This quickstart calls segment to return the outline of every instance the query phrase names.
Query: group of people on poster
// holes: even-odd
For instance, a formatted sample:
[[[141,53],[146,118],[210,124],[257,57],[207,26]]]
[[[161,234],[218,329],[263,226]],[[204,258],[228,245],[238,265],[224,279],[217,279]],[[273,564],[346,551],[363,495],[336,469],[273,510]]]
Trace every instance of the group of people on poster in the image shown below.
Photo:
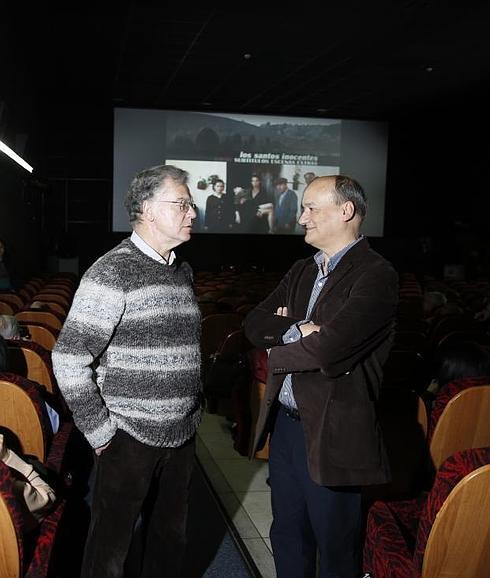
[[[225,182],[219,178],[212,183],[213,193],[207,197],[204,219],[204,231],[212,233],[224,233],[228,232],[266,234],[272,233],[279,234],[291,234],[295,231],[298,209],[298,195],[289,185],[288,181],[284,176],[275,180],[275,192],[271,194],[265,190],[260,174],[252,174],[249,188],[235,187],[233,196],[226,194]],[[308,171],[304,176],[306,185],[312,181],[316,175]]]

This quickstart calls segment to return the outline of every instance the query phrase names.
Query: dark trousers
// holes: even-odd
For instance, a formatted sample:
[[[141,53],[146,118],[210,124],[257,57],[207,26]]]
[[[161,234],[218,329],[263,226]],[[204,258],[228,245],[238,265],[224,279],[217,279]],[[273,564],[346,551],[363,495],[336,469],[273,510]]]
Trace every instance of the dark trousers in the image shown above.
[[[156,448],[140,443],[122,430],[118,430],[111,443],[98,459],[91,518],[81,573],[82,578],[123,578],[126,559],[130,548],[134,528],[139,516],[143,511],[144,542],[140,578],[176,578],[180,577],[185,545],[189,487],[193,464],[194,450],[194,439],[178,448]],[[129,578],[138,578],[133,569]]]
[[[273,519],[270,536],[278,578],[314,578],[316,574],[316,554],[318,549],[320,557],[318,578],[356,578],[360,577],[359,548],[361,521],[361,499],[359,488],[341,488],[321,486],[312,481],[308,472],[303,428],[301,421],[288,417],[281,405],[271,438],[269,464]]]

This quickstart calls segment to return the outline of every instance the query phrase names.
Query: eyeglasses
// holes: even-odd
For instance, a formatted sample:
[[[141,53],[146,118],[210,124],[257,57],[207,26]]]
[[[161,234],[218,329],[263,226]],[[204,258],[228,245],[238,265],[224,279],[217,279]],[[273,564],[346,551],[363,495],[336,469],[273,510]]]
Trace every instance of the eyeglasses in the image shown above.
[[[180,210],[182,213],[186,213],[191,209],[196,210],[197,206],[193,201],[190,201],[185,199],[181,199],[179,200],[158,200],[155,202],[160,202],[176,204],[179,205]]]

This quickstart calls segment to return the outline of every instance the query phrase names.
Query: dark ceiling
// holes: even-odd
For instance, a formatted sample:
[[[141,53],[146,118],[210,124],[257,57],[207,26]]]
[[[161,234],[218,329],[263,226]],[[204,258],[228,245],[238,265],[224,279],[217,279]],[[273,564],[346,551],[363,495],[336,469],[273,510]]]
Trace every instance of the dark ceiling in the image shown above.
[[[112,107],[119,106],[371,119],[394,120],[421,110],[449,109],[462,100],[471,107],[472,100],[485,102],[490,79],[490,2],[438,2],[427,0],[360,1],[345,0],[305,5],[228,4],[224,7],[187,3],[177,4],[137,2],[113,4],[112,13],[103,13],[101,8],[82,3],[55,8],[45,2],[31,8],[19,3],[5,11],[2,25],[3,85],[0,89],[0,101],[5,103],[3,121],[15,127],[15,132],[57,135],[83,129],[95,135],[112,130]]]

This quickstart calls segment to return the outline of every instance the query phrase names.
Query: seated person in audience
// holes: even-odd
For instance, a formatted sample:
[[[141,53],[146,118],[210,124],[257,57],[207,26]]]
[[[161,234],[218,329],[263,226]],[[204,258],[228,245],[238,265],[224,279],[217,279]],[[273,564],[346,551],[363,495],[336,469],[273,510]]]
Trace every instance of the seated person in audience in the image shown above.
[[[485,300],[485,304],[483,308],[474,315],[475,320],[479,321],[480,322],[485,323],[490,321],[490,298],[488,295]]]
[[[434,397],[443,385],[459,379],[474,377],[489,377],[490,384],[490,353],[475,342],[464,342],[456,344],[442,350],[435,361],[435,375],[428,387],[427,392]]]
[[[14,479],[13,486],[14,495],[25,508],[25,512],[24,525],[26,530],[31,530],[35,528],[49,512],[56,498],[53,490],[42,478],[32,465],[26,462],[10,449],[8,449],[4,440],[4,436],[0,434],[0,460],[8,466]]]
[[[30,306],[30,309],[34,309],[51,312],[51,308],[45,303],[37,300],[35,301],[33,301]]]
[[[50,395],[43,387],[42,393],[43,397],[50,397],[50,403],[44,401],[46,409],[52,429],[52,433],[56,434],[59,429],[60,421],[59,412],[54,409],[51,405],[56,405],[54,397],[51,393]],[[4,337],[0,334],[0,374],[9,371],[8,354],[8,348]],[[19,339],[19,337],[13,337],[10,339]]]
[[[442,292],[438,291],[425,291],[423,298],[423,303],[424,319],[430,322],[440,316],[440,314],[447,303],[447,298]]]
[[[0,315],[0,335],[5,339],[26,339],[26,335],[22,333],[22,328],[15,317],[10,315]]]

